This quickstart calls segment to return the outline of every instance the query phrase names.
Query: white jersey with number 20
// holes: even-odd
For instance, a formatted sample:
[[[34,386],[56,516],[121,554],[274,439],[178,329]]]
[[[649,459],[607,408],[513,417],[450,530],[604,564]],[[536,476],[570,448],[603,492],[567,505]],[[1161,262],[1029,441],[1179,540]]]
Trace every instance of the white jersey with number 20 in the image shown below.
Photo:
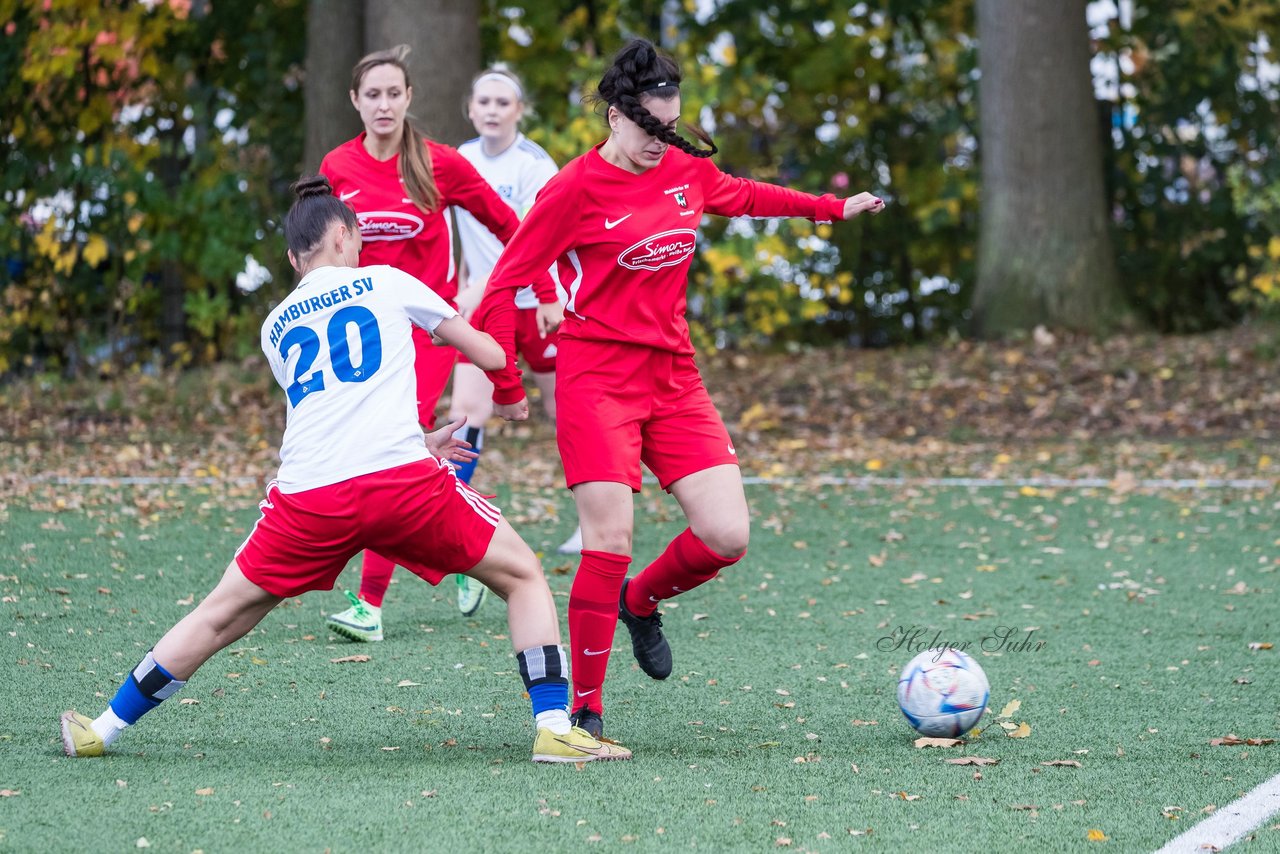
[[[391,266],[346,267],[325,266],[308,272],[290,295],[269,314],[262,327],[261,344],[276,379],[287,396],[287,422],[280,453],[281,464],[277,478],[280,491],[293,494],[430,457],[417,416],[412,325],[432,332],[441,321],[456,316],[456,311],[418,279]]]

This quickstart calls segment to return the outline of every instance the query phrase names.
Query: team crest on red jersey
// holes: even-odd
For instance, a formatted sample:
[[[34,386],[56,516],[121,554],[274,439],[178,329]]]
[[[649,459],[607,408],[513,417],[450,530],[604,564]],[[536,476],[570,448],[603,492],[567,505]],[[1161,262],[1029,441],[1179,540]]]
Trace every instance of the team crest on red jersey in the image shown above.
[[[389,211],[369,211],[356,214],[363,241],[385,241],[409,239],[419,234],[424,229],[424,223],[421,218],[408,213]]]
[[[685,208],[688,206],[687,201],[683,192],[677,192],[675,195],[675,200],[680,207]]]
[[[643,269],[653,271],[666,267],[680,264],[692,255],[695,247],[696,233],[688,229],[677,229],[650,236],[623,251],[618,258],[618,262],[621,266],[634,270]]]

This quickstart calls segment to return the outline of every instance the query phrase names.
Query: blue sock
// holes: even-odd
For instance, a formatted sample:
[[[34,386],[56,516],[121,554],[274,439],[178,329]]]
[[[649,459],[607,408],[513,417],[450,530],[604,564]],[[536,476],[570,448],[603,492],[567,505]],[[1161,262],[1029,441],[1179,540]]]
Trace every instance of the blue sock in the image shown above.
[[[149,650],[144,659],[133,669],[109,704],[114,714],[127,724],[132,725],[143,715],[174,694],[185,684],[185,680],[177,680],[160,665]]]
[[[478,453],[482,452],[484,428],[464,426],[454,433],[455,437],[468,442],[472,445],[472,450]],[[469,484],[476,469],[478,463],[478,459],[461,463],[453,463],[458,478],[463,482]]]
[[[569,688],[567,679],[558,681],[548,681],[532,686],[529,691],[533,712],[535,716],[544,711],[561,710],[567,710],[569,699]]]
[[[517,655],[521,675],[530,698],[535,717],[542,712],[559,710],[567,711],[569,698],[568,694],[567,663],[563,647],[558,645],[545,645],[524,650]]]

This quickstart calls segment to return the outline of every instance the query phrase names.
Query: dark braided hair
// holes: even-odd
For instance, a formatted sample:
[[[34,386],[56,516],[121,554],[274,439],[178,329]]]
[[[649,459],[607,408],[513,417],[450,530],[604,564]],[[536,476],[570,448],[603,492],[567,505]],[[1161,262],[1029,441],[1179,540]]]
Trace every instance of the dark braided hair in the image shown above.
[[[640,99],[646,96],[669,100],[678,96],[682,76],[678,64],[670,57],[658,51],[651,41],[636,37],[618,52],[597,86],[597,96],[600,102],[616,108],[650,135],[691,155],[698,157],[709,157],[717,153],[718,149],[708,134],[699,128],[686,124],[686,128],[710,149],[700,149],[673,131],[642,105]]]
[[[297,198],[286,216],[284,224],[285,237],[289,250],[299,259],[314,251],[335,219],[354,232],[359,232],[358,220],[348,205],[332,195],[332,189],[327,177],[322,174],[299,179],[291,187]]]

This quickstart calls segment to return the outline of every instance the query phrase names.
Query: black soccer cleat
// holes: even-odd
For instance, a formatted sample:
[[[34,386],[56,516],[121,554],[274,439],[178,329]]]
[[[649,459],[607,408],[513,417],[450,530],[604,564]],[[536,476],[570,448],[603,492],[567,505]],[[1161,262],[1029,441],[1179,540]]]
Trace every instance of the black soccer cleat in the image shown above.
[[[570,714],[571,725],[582,729],[598,741],[603,733],[603,722],[602,715],[584,706]]]
[[[670,647],[662,631],[661,613],[657,611],[646,617],[635,616],[626,607],[626,592],[630,579],[624,581],[621,592],[619,606],[619,616],[630,632],[634,657],[642,670],[653,679],[660,680],[665,679],[672,673],[672,656]]]

